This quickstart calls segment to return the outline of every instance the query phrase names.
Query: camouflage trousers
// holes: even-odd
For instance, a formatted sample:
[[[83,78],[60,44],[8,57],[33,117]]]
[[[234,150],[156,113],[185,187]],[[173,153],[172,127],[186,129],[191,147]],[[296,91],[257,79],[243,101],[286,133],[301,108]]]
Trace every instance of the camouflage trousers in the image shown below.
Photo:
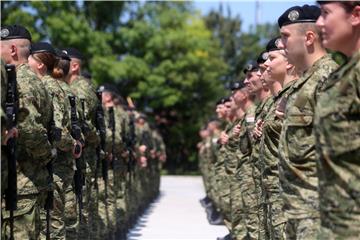
[[[260,224],[261,219],[264,219],[264,210],[260,203],[261,197],[261,190],[259,186],[258,178],[254,178],[253,169],[251,165],[247,165],[241,167],[237,172],[237,179],[239,180],[240,188],[242,193],[243,215],[245,220],[245,224],[247,233],[247,239],[265,239],[265,232],[261,229]]]
[[[316,239],[319,229],[319,225],[320,219],[318,218],[307,218],[303,219],[288,219],[286,223],[285,230],[286,239],[302,240],[307,239]]]
[[[261,222],[262,226],[267,232],[269,239],[275,239],[280,240],[285,239],[285,229],[286,219],[283,212],[283,199],[280,194],[279,189],[279,179],[276,177],[266,176],[262,178],[262,206],[265,207],[264,212],[264,218]]]
[[[247,233],[245,223],[244,208],[243,210],[242,194],[239,182],[233,175],[230,180],[230,195],[231,217],[231,234],[233,238],[234,239],[238,240],[245,239]]]
[[[231,231],[231,213],[230,194],[230,183],[229,176],[224,174],[223,176],[219,176],[220,180],[219,181],[219,186],[218,184],[220,199],[220,210],[224,217],[224,222],[229,231]],[[220,187],[221,185],[221,189]]]
[[[39,239],[41,229],[40,210],[43,207],[44,201],[46,197],[46,193],[26,195],[18,195],[17,209],[14,213],[14,239]],[[1,239],[9,239],[10,235],[10,212],[5,210],[5,206],[2,205],[1,234]],[[4,202],[1,203],[4,204]]]
[[[98,209],[99,211],[99,215],[101,219],[101,223],[99,223],[105,227],[101,229],[101,231],[99,235],[101,239],[115,239],[115,225],[116,221],[115,216],[115,203],[116,205],[115,199],[114,192],[113,171],[109,169],[108,174],[108,181],[106,185],[102,180],[98,179],[99,191],[99,205]]]

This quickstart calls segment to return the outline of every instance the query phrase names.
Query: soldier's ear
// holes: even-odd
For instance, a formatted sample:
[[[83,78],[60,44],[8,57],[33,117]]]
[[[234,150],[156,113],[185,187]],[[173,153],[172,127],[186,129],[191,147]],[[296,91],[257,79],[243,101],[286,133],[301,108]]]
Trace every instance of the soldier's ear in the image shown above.
[[[360,26],[360,6],[358,5],[359,6],[355,6],[351,13],[351,19],[350,17],[351,24],[354,26],[358,26],[356,27]]]
[[[18,55],[17,50],[18,52],[17,46],[15,44],[11,44],[10,47],[10,53],[12,57],[14,57]]]
[[[314,31],[308,30],[310,31],[306,31],[305,38],[305,43],[307,47],[308,45],[308,47],[314,44],[314,43],[316,39],[316,33]]]

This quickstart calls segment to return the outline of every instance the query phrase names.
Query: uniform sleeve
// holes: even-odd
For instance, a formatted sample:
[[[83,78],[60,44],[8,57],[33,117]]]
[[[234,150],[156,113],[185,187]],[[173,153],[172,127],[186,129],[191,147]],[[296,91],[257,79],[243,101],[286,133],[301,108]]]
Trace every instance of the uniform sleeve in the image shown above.
[[[18,121],[19,137],[18,142],[27,153],[35,159],[37,159],[45,164],[50,160],[52,146],[48,140],[47,130],[41,122],[41,116],[39,108],[44,107],[39,105],[40,102],[37,98],[36,89],[33,88],[31,84],[18,84],[19,102],[19,116]]]

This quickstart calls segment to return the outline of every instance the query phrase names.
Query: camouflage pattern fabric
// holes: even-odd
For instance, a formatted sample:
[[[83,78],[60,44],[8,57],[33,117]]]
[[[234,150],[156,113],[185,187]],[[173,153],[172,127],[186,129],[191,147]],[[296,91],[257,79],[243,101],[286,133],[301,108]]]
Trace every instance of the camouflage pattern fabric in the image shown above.
[[[360,100],[359,96],[360,88],[360,51],[358,50],[348,61],[348,62],[331,75],[324,86],[321,90],[321,95],[318,101],[315,114],[315,127],[317,150],[319,158],[318,170],[319,182],[320,208],[321,228],[319,239],[358,239],[360,235],[360,137]]]
[[[333,70],[337,68],[337,64],[333,61],[329,55],[326,55],[316,61],[292,87],[287,96],[287,101],[284,121],[279,143],[280,162],[279,163],[279,174],[282,194],[284,201],[284,211],[286,219],[319,219],[318,184],[318,179],[316,167],[315,144],[315,138],[313,130],[313,123],[314,109],[318,95],[317,88],[317,84],[322,84]],[[310,226],[306,230],[310,232],[319,227],[315,222]],[[297,238],[296,230],[293,235],[286,237]]]

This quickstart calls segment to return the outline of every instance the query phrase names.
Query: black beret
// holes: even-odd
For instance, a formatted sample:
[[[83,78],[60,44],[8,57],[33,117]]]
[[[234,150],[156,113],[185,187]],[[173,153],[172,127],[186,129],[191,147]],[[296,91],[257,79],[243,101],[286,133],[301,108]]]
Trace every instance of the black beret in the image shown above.
[[[266,51],[270,52],[271,51],[281,50],[281,48],[279,48],[279,44],[281,43],[281,39],[280,37],[276,37],[272,39],[268,42],[268,43],[266,47]]]
[[[235,82],[231,85],[230,90],[232,91],[241,89],[245,87],[244,83],[242,82]]]
[[[264,50],[265,51],[262,51],[259,55],[257,59],[257,64],[260,65],[258,64],[263,64],[268,58],[268,51]]]
[[[103,91],[108,92],[109,92],[115,95],[119,95],[119,93],[117,87],[112,84],[106,83],[102,84],[100,87],[99,85],[98,91],[105,92]]]
[[[316,22],[321,13],[321,11],[319,7],[314,5],[305,5],[301,7],[299,6],[295,6],[290,8],[283,13],[278,19],[278,24],[280,28],[285,25],[293,24],[295,23],[299,23]]]
[[[36,43],[32,43],[31,45],[30,54],[32,54],[46,52],[50,53],[54,55],[57,55],[55,51],[55,50],[52,45],[46,42],[38,42]]]
[[[246,65],[243,71],[246,75],[247,72],[256,71],[258,70],[258,65],[256,61],[252,60],[250,60]]]
[[[216,105],[224,104],[225,103],[230,101],[231,100],[230,97],[225,97],[221,98],[221,99],[217,101]]]
[[[64,51],[59,49],[55,49],[56,55],[60,58],[64,60],[72,61],[71,60],[71,59],[69,55]]]
[[[80,60],[83,60],[83,56],[81,52],[78,49],[69,47],[70,48],[67,48],[61,49],[66,52],[70,58],[76,58]]]
[[[30,41],[32,40],[30,32],[24,27],[19,25],[13,25],[9,26],[1,26],[1,40],[21,39],[27,39]]]

